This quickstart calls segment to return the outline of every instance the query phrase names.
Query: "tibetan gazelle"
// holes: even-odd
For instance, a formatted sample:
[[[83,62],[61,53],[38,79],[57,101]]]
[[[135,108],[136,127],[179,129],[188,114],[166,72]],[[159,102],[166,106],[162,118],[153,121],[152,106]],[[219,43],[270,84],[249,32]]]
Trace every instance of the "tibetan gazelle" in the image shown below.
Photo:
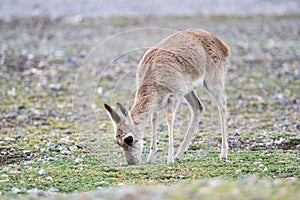
[[[117,144],[123,148],[128,164],[137,164],[140,160],[143,147],[144,129],[151,119],[152,134],[151,139],[151,146],[147,161],[150,162],[154,161],[157,150],[157,134],[158,112],[165,109],[167,114],[167,118],[169,141],[167,163],[174,163],[174,160],[182,158],[184,154],[188,149],[205,108],[194,91],[196,87],[203,86],[213,97],[218,107],[222,139],[220,159],[226,161],[228,148],[227,135],[227,113],[225,89],[225,76],[227,69],[230,52],[230,48],[223,42],[211,33],[201,30],[185,30],[176,33],[166,38],[146,52],[139,64],[136,79],[137,89],[134,104],[129,112],[122,104],[117,103],[118,112],[105,103],[105,107],[113,123],[115,132],[114,138]],[[182,98],[186,101],[189,107],[191,114],[189,126],[183,141],[174,157],[173,134],[173,126],[176,110]]]

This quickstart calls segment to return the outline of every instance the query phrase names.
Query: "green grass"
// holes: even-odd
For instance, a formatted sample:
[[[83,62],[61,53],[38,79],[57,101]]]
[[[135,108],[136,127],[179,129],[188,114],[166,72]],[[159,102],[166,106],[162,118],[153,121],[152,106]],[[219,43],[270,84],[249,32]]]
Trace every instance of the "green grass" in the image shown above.
[[[142,186],[153,184],[162,183],[168,185],[189,180],[199,180],[207,178],[219,178],[227,180],[231,180],[243,178],[255,175],[264,178],[282,178],[293,177],[300,178],[299,158],[298,151],[292,150],[287,151],[279,150],[266,150],[264,151],[233,151],[229,153],[229,162],[220,162],[218,159],[218,152],[214,151],[209,152],[205,158],[198,158],[196,152],[191,151],[185,156],[184,160],[171,165],[163,163],[149,164],[142,164],[134,166],[111,166],[101,163],[96,156],[89,156],[82,158],[80,162],[76,162],[74,157],[58,155],[47,161],[41,162],[37,161],[5,166],[1,166],[0,170],[1,174],[1,187],[2,191],[9,191],[14,187],[21,189],[25,192],[29,189],[36,188],[42,190],[46,190],[50,188],[56,188],[60,192],[87,191],[101,187],[116,186],[122,184],[134,184]],[[47,174],[38,174],[43,168]],[[78,152],[79,156],[83,154]]]

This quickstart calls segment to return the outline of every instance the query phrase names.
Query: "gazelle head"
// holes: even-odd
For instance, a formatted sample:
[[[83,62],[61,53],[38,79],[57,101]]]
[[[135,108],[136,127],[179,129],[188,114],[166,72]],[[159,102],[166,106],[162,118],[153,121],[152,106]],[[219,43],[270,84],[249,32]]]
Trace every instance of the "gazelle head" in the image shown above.
[[[137,164],[140,160],[141,158],[141,154],[143,146],[143,139],[138,137],[137,136],[135,128],[128,111],[127,110],[122,104],[118,103],[117,102],[117,107],[119,112],[116,112],[110,105],[106,104],[104,104],[105,108],[107,111],[110,117],[113,122],[113,124],[115,132],[114,138],[116,142],[119,146],[123,148],[126,158],[128,164],[132,165]]]

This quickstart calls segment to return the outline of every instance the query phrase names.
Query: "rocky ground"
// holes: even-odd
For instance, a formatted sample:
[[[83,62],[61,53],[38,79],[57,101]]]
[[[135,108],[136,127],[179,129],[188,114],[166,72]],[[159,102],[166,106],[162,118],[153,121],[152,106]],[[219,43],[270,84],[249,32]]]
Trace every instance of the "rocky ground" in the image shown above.
[[[63,192],[86,191],[114,186],[122,186],[120,191],[128,190],[146,196],[153,193],[153,187],[139,188],[135,186],[156,184],[173,185],[170,190],[165,189],[155,195],[162,199],[166,194],[170,199],[179,186],[190,181],[196,181],[193,185],[194,190],[186,186],[187,195],[193,197],[214,195],[214,188],[229,190],[238,195],[245,192],[243,188],[235,189],[244,178],[256,174],[260,178],[265,177],[266,181],[250,178],[245,187],[257,191],[256,181],[277,194],[287,198],[297,198],[293,194],[299,193],[300,108],[300,54],[298,49],[300,42],[300,17],[296,15],[281,16],[224,17],[126,17],[88,18],[68,17],[53,19],[42,17],[4,20],[0,21],[1,46],[0,91],[0,193],[9,199],[12,193],[26,193],[35,189],[53,192]],[[159,146],[161,150],[154,165],[126,166],[121,150],[112,141],[112,127],[110,121],[103,108],[103,103],[124,102],[128,108],[133,101],[134,87],[134,74],[138,62],[147,47],[175,30],[199,28],[208,30],[218,36],[230,46],[232,51],[231,65],[228,71],[226,87],[228,99],[229,115],[229,126],[230,162],[224,163],[218,162],[218,154],[220,147],[220,139],[216,109],[209,96],[202,90],[197,91],[207,108],[199,127],[199,130],[188,153],[182,161],[170,166],[166,165],[167,132],[163,117],[159,129]],[[178,147],[185,131],[189,115],[185,105],[181,105],[175,124],[175,147]],[[94,192],[108,198],[118,189],[110,189]],[[148,152],[149,140],[148,131],[145,138],[146,146],[143,153],[144,161]],[[215,181],[199,181],[211,177],[233,182]],[[120,192],[120,198],[129,198],[131,194]],[[274,193],[270,192],[259,197],[267,199]],[[135,29],[141,27],[161,27],[152,29]],[[84,195],[91,199],[93,193]],[[206,186],[212,184],[212,189]]]

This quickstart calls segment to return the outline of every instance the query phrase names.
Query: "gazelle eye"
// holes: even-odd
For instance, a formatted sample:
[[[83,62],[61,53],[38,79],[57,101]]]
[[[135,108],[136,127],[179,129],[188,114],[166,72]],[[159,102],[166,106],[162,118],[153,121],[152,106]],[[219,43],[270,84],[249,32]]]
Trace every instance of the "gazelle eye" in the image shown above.
[[[133,137],[131,136],[129,136],[124,139],[124,143],[125,143],[130,146],[132,145],[133,141]]]

